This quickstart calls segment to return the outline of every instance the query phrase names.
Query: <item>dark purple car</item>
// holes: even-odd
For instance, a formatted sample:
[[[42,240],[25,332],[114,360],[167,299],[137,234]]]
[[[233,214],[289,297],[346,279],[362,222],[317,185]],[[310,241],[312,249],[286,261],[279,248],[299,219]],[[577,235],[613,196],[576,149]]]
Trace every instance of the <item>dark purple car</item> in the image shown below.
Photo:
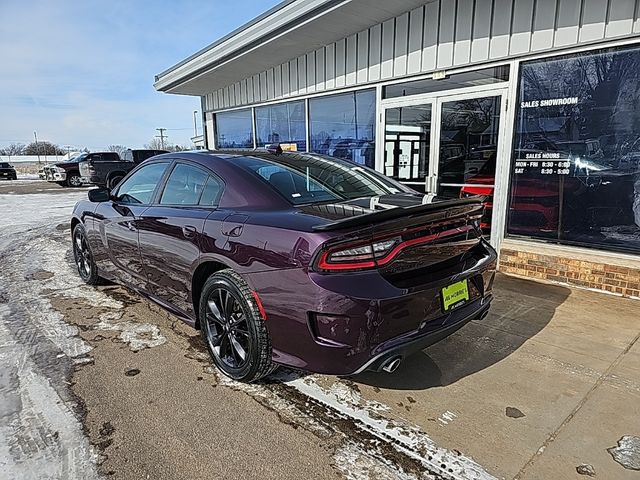
[[[80,276],[91,285],[104,277],[129,286],[201,330],[216,366],[231,378],[254,382],[280,365],[329,374],[352,375],[369,369],[393,372],[403,358],[451,334],[472,319],[484,318],[491,303],[496,254],[481,235],[480,220],[483,209],[480,197],[443,201],[419,194],[376,172],[346,161],[320,155],[253,152],[170,153],[151,158],[129,173],[114,190],[95,189],[75,207],[71,223],[74,254]]]

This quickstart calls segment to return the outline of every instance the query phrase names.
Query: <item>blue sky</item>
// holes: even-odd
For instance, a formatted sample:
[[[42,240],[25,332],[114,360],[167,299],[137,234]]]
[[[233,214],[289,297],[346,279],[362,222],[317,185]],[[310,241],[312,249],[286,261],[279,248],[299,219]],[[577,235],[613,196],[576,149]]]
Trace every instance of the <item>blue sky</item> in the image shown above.
[[[183,0],[179,1],[121,0],[86,1],[78,0],[0,0],[0,141],[0,147],[14,142],[29,143],[35,129],[38,139],[97,150],[112,144],[140,147],[155,135],[157,127],[167,128],[170,143],[190,144],[189,138],[193,135],[193,110],[200,110],[200,98],[157,93],[153,88],[154,76],[275,5],[279,0]],[[198,116],[198,132],[202,131]]]

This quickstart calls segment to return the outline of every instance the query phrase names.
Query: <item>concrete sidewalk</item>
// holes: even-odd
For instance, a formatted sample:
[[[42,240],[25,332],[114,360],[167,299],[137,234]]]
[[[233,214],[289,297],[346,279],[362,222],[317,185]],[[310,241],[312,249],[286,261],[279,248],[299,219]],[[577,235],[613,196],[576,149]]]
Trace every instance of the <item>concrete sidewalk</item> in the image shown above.
[[[524,479],[549,479],[584,478],[575,471],[580,464],[591,465],[600,479],[639,479],[640,472],[622,467],[608,451],[625,435],[640,435],[640,302],[592,292],[545,284],[501,275],[497,277],[495,302],[490,315],[482,321],[472,322],[448,339],[407,360],[394,375],[367,373],[355,378],[364,398],[380,401],[393,408],[391,415],[418,425],[439,445],[472,457],[497,477]]]

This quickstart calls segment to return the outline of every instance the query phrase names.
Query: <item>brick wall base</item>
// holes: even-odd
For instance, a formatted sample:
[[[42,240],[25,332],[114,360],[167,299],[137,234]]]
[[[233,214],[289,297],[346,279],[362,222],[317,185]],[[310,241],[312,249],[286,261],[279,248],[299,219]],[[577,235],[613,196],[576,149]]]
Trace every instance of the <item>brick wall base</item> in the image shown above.
[[[614,293],[627,297],[640,298],[640,266],[636,265],[627,266],[621,265],[620,261],[612,263],[605,258],[600,258],[596,255],[592,255],[596,259],[590,260],[571,255],[558,253],[551,251],[537,252],[533,249],[503,246],[500,252],[499,270],[508,274],[562,283],[580,287],[596,289]]]

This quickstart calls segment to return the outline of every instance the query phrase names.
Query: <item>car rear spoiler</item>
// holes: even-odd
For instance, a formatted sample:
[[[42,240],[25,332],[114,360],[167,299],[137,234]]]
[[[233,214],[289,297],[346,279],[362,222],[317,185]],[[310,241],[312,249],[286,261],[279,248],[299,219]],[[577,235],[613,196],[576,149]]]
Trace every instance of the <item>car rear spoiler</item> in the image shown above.
[[[439,212],[452,208],[470,206],[466,209],[468,213],[476,209],[472,207],[483,208],[483,201],[485,197],[481,196],[468,197],[468,198],[439,201],[432,203],[387,209],[347,218],[328,223],[321,224],[313,226],[311,230],[321,232],[352,228],[366,226],[400,218],[404,218]]]

